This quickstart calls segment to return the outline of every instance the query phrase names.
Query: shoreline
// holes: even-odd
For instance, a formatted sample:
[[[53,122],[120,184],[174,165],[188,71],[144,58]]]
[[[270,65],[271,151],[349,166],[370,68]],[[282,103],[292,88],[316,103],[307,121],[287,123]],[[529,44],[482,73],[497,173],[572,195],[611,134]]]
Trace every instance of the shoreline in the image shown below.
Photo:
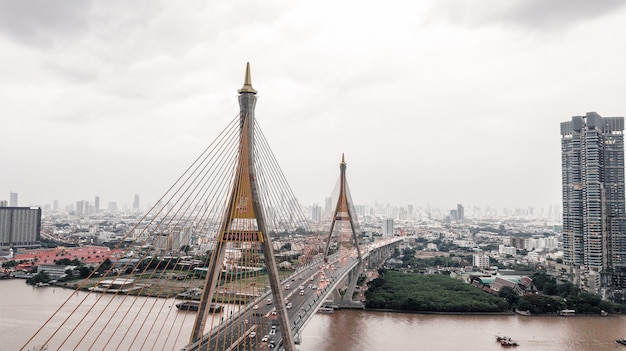
[[[496,312],[450,312],[428,311],[411,311],[388,309],[371,309],[365,308],[362,310],[370,312],[387,312],[394,313],[413,314],[436,315],[475,315],[496,316],[500,315],[505,316],[516,315],[516,313],[512,311]]]
[[[626,315],[626,313],[613,313],[603,316],[599,314],[583,313],[577,313],[576,315],[566,316],[562,316],[557,313],[536,314],[526,315],[520,314],[513,311],[495,312],[449,312],[427,311],[410,311],[387,309],[373,309],[363,308],[362,310],[370,312],[386,312],[393,313],[412,314],[435,315],[472,315],[495,316],[505,316],[518,315],[524,317],[560,317],[565,318],[588,317],[593,317],[606,318],[612,316],[621,316]]]

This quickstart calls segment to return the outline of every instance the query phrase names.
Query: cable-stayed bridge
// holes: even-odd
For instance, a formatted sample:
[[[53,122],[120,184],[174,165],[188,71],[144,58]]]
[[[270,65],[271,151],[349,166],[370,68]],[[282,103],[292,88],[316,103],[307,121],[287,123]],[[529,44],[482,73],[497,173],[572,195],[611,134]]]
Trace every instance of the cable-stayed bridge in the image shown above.
[[[337,206],[327,215],[327,227],[313,229],[304,215],[255,119],[256,91],[252,86],[248,64],[243,86],[239,91],[240,113],[201,154],[151,210],[146,213],[115,249],[114,265],[104,261],[35,333],[20,350],[266,350],[273,349],[296,350],[300,332],[319,308],[362,307],[361,302],[352,300],[358,280],[365,267],[375,268],[392,253],[400,238],[366,244],[360,242],[358,224],[346,178],[346,163],[342,156],[339,179],[333,197]]]

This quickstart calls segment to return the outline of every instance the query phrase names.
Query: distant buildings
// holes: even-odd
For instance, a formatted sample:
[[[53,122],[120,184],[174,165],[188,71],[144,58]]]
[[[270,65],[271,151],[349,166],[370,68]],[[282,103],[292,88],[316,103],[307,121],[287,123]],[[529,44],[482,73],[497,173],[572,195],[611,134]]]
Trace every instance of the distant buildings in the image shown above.
[[[40,246],[41,208],[17,207],[0,207],[0,249],[21,248],[34,248]]]
[[[117,203],[115,202],[109,202],[108,204],[108,208],[109,212],[117,212],[118,208],[117,207]]]
[[[498,249],[499,254],[504,255],[516,255],[517,253],[517,249],[514,247],[510,246],[506,246],[501,244],[500,246],[499,244],[499,251]]]
[[[602,286],[619,289],[626,288],[626,259],[624,149],[624,117],[602,117],[593,111],[583,116],[575,116],[569,121],[561,123],[563,218],[563,233],[564,263],[582,272],[593,271],[602,273]]]
[[[382,223],[382,236],[385,237],[389,237],[394,235],[394,223],[393,219],[384,219]]]
[[[322,209],[318,204],[314,204],[311,208],[311,219],[313,223],[318,223],[321,221],[322,217]]]
[[[13,192],[10,192],[9,208],[10,207],[17,207],[18,205],[18,194]]]
[[[140,205],[139,194],[135,194],[134,197],[133,206],[133,210],[139,211],[138,210],[140,209]]]
[[[481,253],[477,253],[473,254],[473,266],[483,269],[486,269],[490,267],[490,261],[489,256],[484,253],[480,252]]]

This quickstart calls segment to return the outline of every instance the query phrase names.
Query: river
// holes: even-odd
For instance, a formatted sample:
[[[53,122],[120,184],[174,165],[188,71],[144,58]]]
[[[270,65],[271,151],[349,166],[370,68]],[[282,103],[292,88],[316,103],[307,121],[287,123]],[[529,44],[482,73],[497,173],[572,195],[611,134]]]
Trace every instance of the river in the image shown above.
[[[478,315],[430,315],[344,310],[329,314],[316,314],[302,332],[302,344],[297,347],[301,351],[335,351],[421,350],[438,351],[478,350],[501,350],[502,348],[495,340],[496,334],[509,336],[519,343],[518,350],[548,351],[593,351],[626,350],[626,346],[615,343],[616,338],[626,337],[626,315],[559,317],[490,316]],[[0,351],[17,351],[25,342],[72,292],[66,289],[50,287],[46,288],[34,288],[26,284],[22,279],[0,280]]]

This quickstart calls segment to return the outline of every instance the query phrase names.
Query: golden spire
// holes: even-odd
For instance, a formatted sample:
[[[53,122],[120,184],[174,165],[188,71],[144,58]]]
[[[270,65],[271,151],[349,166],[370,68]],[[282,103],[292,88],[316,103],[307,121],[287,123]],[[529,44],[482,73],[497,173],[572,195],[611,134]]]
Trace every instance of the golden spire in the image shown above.
[[[246,67],[245,79],[244,84],[242,88],[237,91],[240,93],[251,93],[255,94],[258,92],[252,87],[251,82],[250,69],[250,65],[248,61]]]

